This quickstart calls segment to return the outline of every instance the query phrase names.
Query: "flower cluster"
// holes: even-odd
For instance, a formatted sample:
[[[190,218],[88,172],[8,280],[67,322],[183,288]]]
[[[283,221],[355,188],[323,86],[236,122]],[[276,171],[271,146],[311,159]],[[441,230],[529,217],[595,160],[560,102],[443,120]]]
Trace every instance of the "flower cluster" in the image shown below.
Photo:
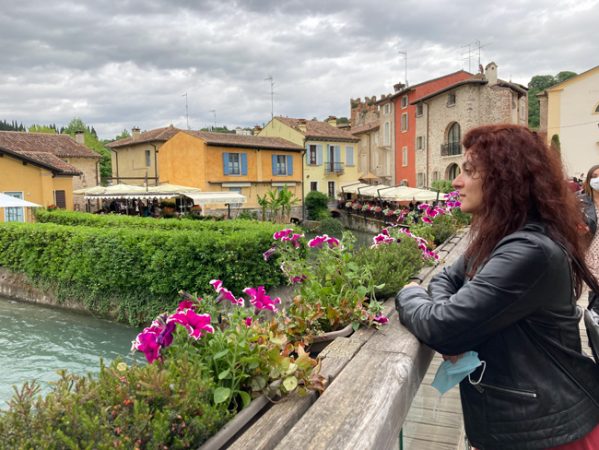
[[[321,248],[325,243],[330,247],[328,248],[340,247],[340,240],[334,237],[330,237],[326,234],[317,236],[308,242],[308,247],[313,248]]]
[[[454,191],[444,195],[445,203],[448,210],[451,210],[455,208],[459,208],[461,206],[461,202],[459,200],[459,195],[458,191]]]
[[[438,254],[428,248],[428,244],[426,240],[411,233],[408,229],[401,227],[397,227],[397,225],[392,225],[391,227],[397,230],[398,233],[415,240],[425,260],[436,260],[440,259]],[[391,236],[389,228],[383,228],[380,233],[373,238],[373,244],[370,248],[377,248],[378,246],[401,242],[401,238],[397,236],[395,237]]]
[[[242,291],[250,297],[250,303],[255,307],[256,311],[264,310],[277,311],[276,305],[282,302],[278,296],[271,300],[271,297],[267,295],[264,286],[259,286],[256,288],[246,288]]]

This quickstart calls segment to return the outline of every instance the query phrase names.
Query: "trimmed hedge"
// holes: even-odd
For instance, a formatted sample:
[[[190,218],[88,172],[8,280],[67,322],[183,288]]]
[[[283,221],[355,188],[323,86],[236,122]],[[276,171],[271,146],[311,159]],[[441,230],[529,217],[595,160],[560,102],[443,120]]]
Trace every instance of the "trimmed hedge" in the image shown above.
[[[38,223],[54,223],[62,225],[78,225],[96,227],[151,229],[158,230],[216,231],[228,234],[249,230],[258,230],[268,232],[272,235],[276,231],[280,230],[282,226],[267,222],[260,222],[253,220],[238,219],[221,221],[209,220],[175,219],[160,219],[149,217],[143,217],[108,214],[103,215],[60,210],[50,211],[38,209],[35,214]]]
[[[272,261],[265,262],[261,254],[273,243],[270,229],[251,229],[228,234],[208,230],[192,232],[186,231],[116,228],[98,228],[82,226],[66,226],[49,223],[27,224],[6,223],[0,226],[0,265],[17,272],[25,272],[40,288],[47,288],[56,293],[60,299],[80,300],[86,309],[115,317],[119,320],[138,325],[150,322],[158,313],[176,306],[178,290],[203,293],[211,279],[220,278],[228,288],[238,292],[248,286],[263,285],[268,288],[283,283],[282,274]]]

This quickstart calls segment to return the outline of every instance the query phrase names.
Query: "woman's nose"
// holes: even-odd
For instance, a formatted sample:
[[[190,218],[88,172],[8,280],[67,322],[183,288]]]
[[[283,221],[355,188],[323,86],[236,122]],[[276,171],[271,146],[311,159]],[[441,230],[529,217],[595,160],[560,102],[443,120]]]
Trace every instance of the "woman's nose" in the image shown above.
[[[460,173],[452,182],[452,187],[457,188],[463,185],[462,180],[461,174]]]

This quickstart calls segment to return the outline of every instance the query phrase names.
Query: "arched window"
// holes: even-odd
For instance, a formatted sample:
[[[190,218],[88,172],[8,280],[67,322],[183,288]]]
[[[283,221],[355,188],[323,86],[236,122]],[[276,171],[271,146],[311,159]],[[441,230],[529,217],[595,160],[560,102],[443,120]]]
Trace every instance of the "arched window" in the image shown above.
[[[461,154],[461,147],[460,142],[461,136],[461,132],[459,123],[455,122],[448,128],[446,144],[443,145],[442,150],[442,156],[452,156]]]
[[[448,167],[446,172],[447,174],[447,179],[451,181],[455,179],[460,173],[459,165],[454,163],[449,166]]]
[[[598,103],[595,109],[595,113],[599,113],[599,105]]]

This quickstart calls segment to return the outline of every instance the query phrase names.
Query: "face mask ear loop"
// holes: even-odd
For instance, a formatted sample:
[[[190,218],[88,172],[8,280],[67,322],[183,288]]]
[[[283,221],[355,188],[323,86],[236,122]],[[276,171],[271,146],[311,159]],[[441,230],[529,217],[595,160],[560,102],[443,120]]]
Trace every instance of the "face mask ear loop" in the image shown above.
[[[472,380],[469,373],[468,375],[468,379],[471,385],[479,385],[482,380],[486,367],[486,361],[482,360],[484,361],[481,361],[482,368],[481,373],[478,380],[476,381],[472,381]]]

